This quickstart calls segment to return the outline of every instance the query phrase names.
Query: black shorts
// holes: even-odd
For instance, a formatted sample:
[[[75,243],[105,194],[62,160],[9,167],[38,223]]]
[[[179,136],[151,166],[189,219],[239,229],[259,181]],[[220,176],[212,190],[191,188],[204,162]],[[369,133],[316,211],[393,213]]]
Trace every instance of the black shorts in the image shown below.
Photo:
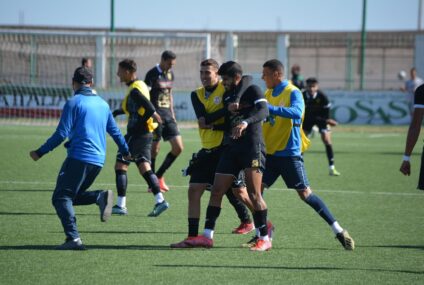
[[[277,179],[280,175],[288,188],[295,189],[299,191],[302,191],[308,187],[309,185],[302,157],[298,156],[290,157],[282,157],[270,155],[266,155],[266,165],[264,174],[262,180],[262,182],[266,188],[271,187]]]
[[[230,174],[234,176],[234,177],[238,177],[240,172],[241,171],[248,168],[257,168],[263,172],[265,167],[265,146],[261,143],[257,145],[245,146],[236,144],[227,146],[224,150],[221,157],[216,170],[216,173],[223,174]]]
[[[319,128],[319,132],[321,133],[327,131],[331,130],[330,129],[325,121],[320,120],[310,119],[311,120],[307,120],[303,121],[302,126],[302,127],[304,131],[307,135],[311,133],[313,126],[315,125]]]
[[[211,185],[213,184],[216,169],[222,153],[224,148],[218,147],[211,150],[201,149],[197,154],[193,155],[191,166],[191,175],[189,183],[199,183],[203,184],[203,183]]]
[[[142,162],[146,162],[151,163],[151,149],[153,136],[151,132],[143,135],[125,135],[125,139],[127,143],[132,157],[132,161],[136,163],[137,165]],[[122,155],[118,149],[116,160],[122,163],[129,165],[130,161],[125,160]]]
[[[421,157],[421,165],[420,169],[419,182],[417,188],[417,189],[424,190],[424,147],[423,150]]]
[[[157,128],[154,130],[153,135],[153,141],[157,142],[161,140],[162,137],[164,141],[167,141],[175,137],[180,135],[180,134],[176,121],[171,117],[164,117],[161,125],[160,123]]]

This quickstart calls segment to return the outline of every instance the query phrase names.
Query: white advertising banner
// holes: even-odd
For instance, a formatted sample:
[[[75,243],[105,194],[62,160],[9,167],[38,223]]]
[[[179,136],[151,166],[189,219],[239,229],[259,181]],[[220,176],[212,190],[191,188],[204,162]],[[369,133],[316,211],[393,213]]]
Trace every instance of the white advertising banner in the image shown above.
[[[325,91],[332,103],[331,116],[339,122],[343,124],[400,125],[408,124],[410,120],[406,93],[398,91]],[[61,110],[65,102],[73,94],[71,89],[68,93],[65,89],[60,92],[49,92],[37,89],[37,94],[32,94],[31,90],[17,94],[10,94],[13,92],[0,92],[0,115],[11,109],[22,111],[29,110]],[[174,107],[177,120],[184,121],[196,120],[195,114],[192,106],[189,92],[176,91],[174,94]],[[119,108],[124,96],[125,89],[109,91],[98,90],[98,94],[108,102],[112,110]]]
[[[408,124],[410,120],[410,116],[406,93],[393,91],[331,91],[326,92],[332,103],[331,116],[340,123],[347,124],[363,124],[380,125],[384,124],[389,125],[403,125]]]
[[[410,119],[406,93],[398,91],[328,91],[326,93],[332,102],[331,117],[343,124],[363,124],[380,125],[384,124],[389,125],[404,125],[409,123]],[[195,120],[195,114],[192,107],[189,93],[179,92],[174,94],[174,104],[176,115],[178,120]]]

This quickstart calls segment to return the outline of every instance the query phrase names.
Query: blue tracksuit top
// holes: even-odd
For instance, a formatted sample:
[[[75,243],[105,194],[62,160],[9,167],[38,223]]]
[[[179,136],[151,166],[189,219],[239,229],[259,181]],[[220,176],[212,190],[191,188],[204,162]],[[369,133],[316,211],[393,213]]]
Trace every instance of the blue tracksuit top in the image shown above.
[[[108,105],[102,98],[94,94],[91,88],[87,87],[83,87],[74,92],[74,96],[66,102],[58,125],[56,130],[50,138],[37,150],[37,154],[41,156],[51,151],[63,142],[66,138],[70,139],[64,144],[67,149],[68,157],[92,164],[102,167],[105,161],[106,153],[106,131],[113,138],[122,154],[128,154],[128,147],[125,140],[115,122]]]

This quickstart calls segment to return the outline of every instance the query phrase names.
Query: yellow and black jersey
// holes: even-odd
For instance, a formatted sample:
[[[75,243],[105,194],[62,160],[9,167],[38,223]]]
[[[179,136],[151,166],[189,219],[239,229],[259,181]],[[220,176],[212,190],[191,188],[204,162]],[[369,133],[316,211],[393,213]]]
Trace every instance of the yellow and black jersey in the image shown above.
[[[223,110],[224,106],[223,101],[223,95],[226,91],[220,81],[217,86],[213,88],[208,90],[203,87],[201,87],[192,92],[191,96],[193,107],[195,111],[197,118],[203,117],[207,118],[213,121],[209,122],[214,125],[224,125],[224,115]],[[223,130],[203,129],[199,129],[199,133],[201,141],[202,148],[207,149],[211,149],[219,146],[222,142],[224,134]],[[214,114],[216,119],[210,118],[210,114]]]
[[[122,109],[128,117],[128,121],[127,130],[128,134],[136,135],[151,132],[157,127],[157,123],[154,123],[152,117],[151,117],[155,111],[155,107],[151,104],[149,91],[147,85],[143,81],[139,80],[135,80],[127,84],[128,86],[127,92],[125,97],[122,103]]]

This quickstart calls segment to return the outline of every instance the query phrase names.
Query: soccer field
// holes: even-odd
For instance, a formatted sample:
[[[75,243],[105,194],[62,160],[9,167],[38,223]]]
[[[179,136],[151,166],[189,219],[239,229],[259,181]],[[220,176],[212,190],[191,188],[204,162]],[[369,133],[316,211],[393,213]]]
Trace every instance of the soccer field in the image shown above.
[[[128,174],[128,216],[114,216],[106,223],[100,223],[97,206],[76,207],[78,224],[82,239],[89,250],[81,252],[54,251],[54,247],[63,242],[64,236],[60,222],[50,201],[57,173],[66,154],[62,145],[35,163],[28,156],[29,151],[38,147],[54,132],[54,127],[36,126],[15,126],[3,125],[0,129],[1,168],[0,175],[0,284],[234,284],[424,284],[424,193],[416,190],[422,144],[421,138],[411,158],[413,173],[411,177],[403,177],[399,171],[406,135],[407,127],[355,127],[341,126],[334,129],[333,140],[337,169],[343,174],[339,177],[329,177],[324,146],[317,135],[312,140],[312,147],[305,155],[306,168],[312,188],[326,203],[341,225],[347,229],[356,242],[356,249],[352,252],[345,251],[334,237],[330,229],[322,219],[291,190],[286,189],[281,178],[265,195],[270,218],[276,226],[272,251],[260,253],[239,247],[251,237],[231,234],[232,228],[238,225],[237,215],[224,198],[223,210],[217,223],[214,249],[171,250],[169,244],[184,239],[187,234],[187,192],[188,178],[181,176],[181,169],[186,165],[189,158],[200,146],[196,129],[181,129],[186,149],[165,175],[171,191],[165,194],[171,208],[155,219],[147,217],[154,204],[153,195],[147,192],[145,183],[133,164]],[[92,189],[115,189],[114,160],[117,148],[109,137],[107,162]],[[209,194],[204,193],[200,226],[203,230],[204,217]],[[166,142],[162,147],[159,164],[170,147]]]

